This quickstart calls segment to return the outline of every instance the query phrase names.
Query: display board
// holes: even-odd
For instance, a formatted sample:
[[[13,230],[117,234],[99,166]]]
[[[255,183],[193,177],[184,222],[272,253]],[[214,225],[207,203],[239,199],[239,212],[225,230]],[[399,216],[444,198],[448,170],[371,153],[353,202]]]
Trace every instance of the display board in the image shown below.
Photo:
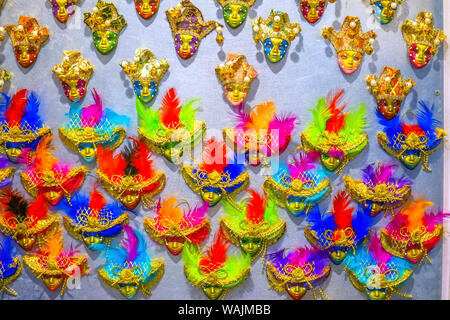
[[[249,11],[249,17],[241,27],[232,30],[224,23],[221,6],[214,0],[194,0],[206,19],[213,19],[223,24],[224,45],[218,46],[213,32],[203,40],[196,55],[188,60],[180,59],[174,49],[172,35],[165,13],[168,8],[176,5],[178,0],[162,0],[158,13],[149,20],[144,20],[137,14],[132,0],[114,0],[119,12],[124,15],[127,25],[120,36],[117,48],[108,55],[100,55],[93,45],[91,31],[83,22],[83,12],[91,11],[97,1],[81,0],[74,15],[66,25],[59,23],[52,15],[50,2],[42,0],[6,0],[0,19],[2,25],[16,23],[20,15],[36,17],[41,24],[49,29],[50,38],[42,48],[36,63],[28,69],[20,67],[14,57],[11,42],[7,39],[0,44],[0,64],[15,75],[3,90],[10,95],[23,87],[36,92],[41,102],[41,114],[46,124],[57,134],[57,128],[65,121],[70,105],[51,69],[62,60],[63,50],[78,50],[96,66],[88,90],[95,88],[103,98],[105,106],[121,114],[128,114],[132,120],[127,132],[129,136],[136,136],[138,125],[133,87],[119,64],[120,60],[132,60],[136,48],[150,48],[159,59],[166,58],[171,67],[161,82],[159,94],[150,104],[158,108],[165,92],[172,87],[176,89],[182,101],[199,98],[201,107],[198,117],[207,124],[207,137],[222,137],[222,129],[234,126],[235,116],[226,100],[214,70],[216,66],[224,62],[229,52],[244,54],[260,75],[253,83],[247,102],[249,106],[273,100],[279,113],[293,113],[300,119],[289,147],[279,160],[286,161],[290,152],[300,144],[299,135],[312,119],[310,109],[332,89],[344,88],[349,109],[361,103],[367,104],[369,146],[345,168],[341,176],[332,176],[333,193],[344,189],[342,176],[360,177],[362,167],[378,160],[392,160],[377,144],[376,133],[382,129],[376,118],[376,101],[367,88],[365,79],[370,73],[379,76],[385,65],[400,69],[404,77],[415,79],[416,85],[405,99],[402,111],[416,110],[420,99],[436,104],[436,118],[443,120],[443,47],[427,67],[419,70],[412,67],[408,59],[406,44],[399,29],[405,18],[414,20],[420,11],[433,12],[436,28],[443,29],[442,0],[407,1],[400,6],[396,19],[387,25],[380,25],[373,14],[369,1],[341,0],[329,5],[320,21],[312,25],[302,18],[297,0],[270,1],[258,0]],[[88,250],[64,230],[65,244],[87,254],[89,258],[90,274],[82,278],[78,287],[67,291],[61,298],[58,291],[51,292],[25,267],[20,277],[11,285],[18,294],[17,298],[4,293],[1,299],[123,299],[120,293],[105,285],[98,277],[97,271],[105,261],[99,254]],[[378,35],[372,55],[365,55],[359,71],[347,76],[339,70],[334,49],[321,35],[322,27],[326,25],[338,29],[347,15],[361,18],[363,30],[374,30]],[[287,12],[292,22],[299,22],[303,31],[292,43],[285,59],[275,64],[266,61],[261,44],[254,44],[250,20],[258,16],[267,17],[271,9]],[[136,217],[130,216],[130,225],[143,232],[151,248],[153,256],[165,259],[165,273],[161,281],[152,290],[153,294],[150,299],[206,299],[205,295],[185,279],[181,256],[172,256],[164,247],[154,243],[147,237],[142,225],[143,218],[155,214],[140,206]],[[411,295],[416,299],[439,299],[441,295],[441,243],[429,255],[433,265],[426,261],[414,268],[415,272],[402,291]],[[413,197],[424,196],[438,207],[443,206],[443,152],[439,150],[430,157],[431,172],[422,171],[420,164],[414,171],[400,166],[398,170],[414,181]],[[252,265],[249,277],[241,286],[227,293],[227,299],[290,299],[287,294],[279,294],[269,287],[263,265],[257,259]],[[201,200],[183,181],[178,167],[158,155],[154,155],[155,166],[167,174],[167,184],[161,195],[162,199],[171,196],[186,199],[192,206]],[[366,299],[365,295],[359,292],[353,287],[341,266],[332,265],[332,272],[324,287],[324,292],[332,299]],[[308,245],[303,233],[306,224],[304,217],[294,217],[279,208],[279,214],[287,222],[287,231],[280,241],[267,249],[269,253],[287,247]],[[80,163],[79,157],[67,149],[56,136],[57,156],[65,162]],[[249,166],[250,186],[260,191],[267,172]],[[218,229],[223,206],[219,204],[208,211],[213,230],[206,243],[211,242],[213,235]],[[90,192],[97,176],[92,172],[82,187],[83,191]],[[390,215],[378,220],[376,228],[381,228],[390,221]],[[328,211],[332,196],[319,205],[323,212]],[[83,100],[83,106],[93,103],[92,98],[89,93]],[[23,190],[16,172],[14,187]],[[134,299],[144,299],[143,294],[138,294]],[[239,199],[245,197],[246,193],[240,193]],[[393,299],[404,299],[394,294]],[[95,170],[95,165],[89,164],[91,170]],[[304,299],[313,299],[309,293]]]

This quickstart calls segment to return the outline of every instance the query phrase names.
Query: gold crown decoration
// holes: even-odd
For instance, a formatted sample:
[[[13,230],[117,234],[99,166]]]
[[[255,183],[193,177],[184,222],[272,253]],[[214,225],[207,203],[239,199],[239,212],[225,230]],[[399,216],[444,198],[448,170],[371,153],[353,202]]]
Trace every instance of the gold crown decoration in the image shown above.
[[[154,55],[151,50],[143,48],[135,50],[135,57],[133,62],[128,61],[124,60],[120,62],[120,66],[122,67],[124,71],[133,83],[137,81],[145,82],[149,82],[154,81],[158,84],[168,70],[170,66],[165,58],[158,60]]]
[[[276,38],[286,40],[289,44],[302,30],[298,23],[291,23],[289,17],[287,13],[275,10],[272,9],[270,14],[268,18],[266,19],[259,17],[251,21],[254,33],[254,40],[256,43],[260,42],[264,42],[265,39],[272,38]]]
[[[433,15],[431,12],[427,12],[421,11],[417,16],[415,20],[407,20],[402,24],[401,28],[403,36],[409,47],[413,44],[422,44],[427,46],[431,48],[433,55],[437,54],[438,50],[438,46],[442,44],[445,40],[446,36],[442,30],[435,28],[434,23]]]
[[[4,28],[8,34],[11,40],[14,47],[19,45],[22,46],[33,46],[39,49],[41,45],[46,42],[49,37],[49,33],[47,27],[41,27],[36,19],[30,17],[20,16],[19,20],[17,25],[9,24],[4,26]]]
[[[4,84],[11,79],[11,73],[5,70],[0,70],[0,92],[2,92]]]
[[[369,86],[368,88],[373,94],[377,100],[385,99],[387,98],[403,100],[407,96],[410,91],[416,84],[413,79],[403,79],[402,75],[400,70],[386,66],[385,66],[380,77],[378,78],[374,75],[369,75],[366,79],[366,81]]]
[[[174,38],[179,34],[190,35],[197,37],[199,41],[200,41],[215,29],[217,34],[216,40],[218,44],[223,44],[222,28],[224,26],[213,20],[205,21],[201,12],[197,7],[193,5],[191,1],[187,0],[182,0],[176,7],[170,8],[165,12]]]
[[[60,81],[65,81],[76,80],[81,79],[88,82],[92,75],[95,69],[95,67],[91,64],[89,60],[85,59],[79,51],[64,51],[62,63],[60,64],[56,64],[52,71],[57,77]]]
[[[323,38],[328,39],[338,53],[342,51],[354,51],[364,55],[365,53],[371,55],[373,51],[372,45],[374,44],[377,34],[373,30],[363,33],[360,19],[356,17],[347,16],[344,21],[339,32],[338,32],[332,27],[324,27],[322,34]]]
[[[217,0],[222,7],[226,6],[227,5],[236,5],[245,6],[248,8],[252,7],[256,1],[257,0]]]
[[[93,8],[93,12],[84,12],[84,22],[88,25],[92,32],[101,31],[112,31],[118,35],[127,24],[123,16],[118,13],[116,6],[112,3],[101,0],[98,0],[96,7]]]
[[[252,82],[258,75],[258,73],[253,66],[248,63],[246,56],[232,53],[229,53],[227,59],[225,63],[218,66],[215,69],[217,75],[222,84],[226,85],[227,84],[234,83],[245,84],[249,88]]]

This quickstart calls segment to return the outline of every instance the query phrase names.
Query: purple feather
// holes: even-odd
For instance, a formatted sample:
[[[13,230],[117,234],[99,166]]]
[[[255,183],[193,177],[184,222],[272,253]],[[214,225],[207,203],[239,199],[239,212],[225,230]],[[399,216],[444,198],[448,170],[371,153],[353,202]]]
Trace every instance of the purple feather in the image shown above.
[[[304,153],[299,153],[298,157],[294,157],[294,162],[288,165],[291,177],[295,179],[299,179],[304,176],[304,172],[316,168],[316,166],[315,162],[317,162],[320,156],[320,152],[318,152],[313,151],[306,154]]]
[[[1,157],[0,155],[0,169],[4,169],[8,167],[9,165],[9,161],[7,157],[2,155]]]
[[[431,212],[432,213],[426,214],[424,216],[424,224],[429,232],[432,232],[438,225],[442,225],[443,223],[443,219],[446,217],[450,216],[450,214],[449,213],[445,213],[441,211],[435,214]]]
[[[195,208],[184,213],[184,218],[188,223],[190,227],[194,227],[200,224],[205,219],[206,219],[209,206],[209,202],[202,202],[204,203],[195,207]]]
[[[137,238],[133,231],[131,227],[127,225],[123,225],[122,227],[125,231],[127,234],[128,241],[124,240],[122,243],[128,254],[127,259],[128,262],[132,262],[137,258],[138,254],[137,252],[138,244]]]

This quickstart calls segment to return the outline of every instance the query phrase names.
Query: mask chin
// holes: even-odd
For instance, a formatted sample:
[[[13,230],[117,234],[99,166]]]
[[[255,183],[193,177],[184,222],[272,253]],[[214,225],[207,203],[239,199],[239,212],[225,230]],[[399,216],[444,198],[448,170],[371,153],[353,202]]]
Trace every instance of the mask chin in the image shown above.
[[[203,285],[202,290],[207,297],[211,300],[217,300],[221,296],[223,292],[223,288],[222,287],[210,285],[211,286],[204,286]]]
[[[412,263],[417,263],[423,258],[424,254],[423,250],[417,249],[418,248],[413,248],[409,250],[408,250],[406,254],[406,258]]]
[[[79,146],[78,148],[80,156],[87,162],[89,163],[92,162],[96,159],[97,153],[97,152],[93,145],[88,145],[90,146]]]
[[[133,284],[119,284],[119,290],[122,295],[126,298],[128,299],[132,299],[137,293],[138,290],[137,285]]]
[[[251,256],[253,257],[257,256],[260,253],[262,244],[262,240],[261,238],[251,237],[245,237],[240,240],[240,245],[243,251],[247,253]]]
[[[208,202],[210,207],[214,206],[218,203],[219,203],[222,198],[222,194],[220,192],[208,190],[202,190],[201,195],[203,201]]]
[[[121,198],[121,201],[124,206],[128,209],[130,210],[134,210],[138,205],[140,202],[141,198],[139,194],[130,194]]]
[[[295,199],[290,199],[288,198],[286,202],[286,206],[290,213],[294,215],[295,216],[299,216],[304,213],[306,212],[307,207],[304,203],[303,200]]]
[[[307,292],[307,290],[303,287],[298,284],[288,283],[285,285],[285,289],[291,298],[295,300],[299,300],[303,298]]]
[[[43,281],[45,285],[49,290],[54,291],[60,287],[64,280],[62,277],[63,276],[46,276],[48,275],[44,276]]]
[[[55,206],[59,204],[61,201],[63,197],[63,195],[55,191],[47,191],[49,192],[45,192],[44,195],[47,201],[51,206]]]
[[[100,236],[88,235],[90,236],[85,236],[83,237],[83,241],[88,248],[91,245],[96,244],[103,243],[104,238]]]
[[[411,154],[409,155],[405,155],[400,158],[401,161],[404,165],[406,167],[409,169],[415,169],[420,162],[421,160],[420,156],[419,156],[415,154]]]
[[[358,70],[362,60],[362,56],[361,53],[353,51],[342,51],[338,53],[338,62],[339,66],[344,73],[347,74],[351,74]]]
[[[329,253],[330,258],[335,265],[340,265],[343,261],[345,258],[347,254],[347,252],[341,249],[335,249]]]
[[[9,161],[15,164],[19,162],[20,157],[22,153],[22,151],[21,149],[17,149],[11,148],[13,149],[7,149],[6,151],[6,155]]]
[[[337,158],[327,155],[322,154],[321,157],[321,162],[326,169],[332,172],[336,171],[341,164],[341,159]]]
[[[179,255],[182,251],[184,247],[184,241],[181,239],[166,239],[166,246],[168,250],[171,254],[175,256]]]
[[[386,300],[386,290],[384,289],[376,289],[372,290],[366,289],[366,292],[370,300]]]

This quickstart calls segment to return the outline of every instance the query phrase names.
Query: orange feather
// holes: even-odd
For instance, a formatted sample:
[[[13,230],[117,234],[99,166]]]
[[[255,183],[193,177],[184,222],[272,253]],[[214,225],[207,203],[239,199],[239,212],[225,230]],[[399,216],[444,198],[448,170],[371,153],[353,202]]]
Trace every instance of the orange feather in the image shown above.
[[[226,256],[229,244],[229,242],[224,238],[223,233],[219,231],[215,237],[214,242],[209,248],[207,248],[205,253],[199,262],[199,266],[204,272],[209,273],[221,268],[226,261]]]
[[[224,168],[227,166],[226,151],[226,144],[222,141],[218,142],[213,138],[208,141],[203,151],[202,156],[202,164],[200,165],[200,169],[205,171],[209,173],[215,171],[222,174]]]
[[[427,208],[433,206],[433,203],[421,199],[417,201],[412,203],[401,211],[401,214],[405,216],[407,220],[408,226],[410,230],[414,230],[424,225],[424,218],[425,212]]]
[[[158,216],[157,218],[160,225],[166,229],[170,228],[174,224],[178,226],[183,219],[184,214],[180,207],[176,206],[177,198],[171,197],[162,203],[161,202],[157,212]]]
[[[254,107],[250,112],[250,119],[251,121],[246,124],[246,128],[256,130],[267,129],[269,128],[269,124],[273,119],[275,115],[276,107],[273,102],[265,102],[267,103],[260,104]]]

